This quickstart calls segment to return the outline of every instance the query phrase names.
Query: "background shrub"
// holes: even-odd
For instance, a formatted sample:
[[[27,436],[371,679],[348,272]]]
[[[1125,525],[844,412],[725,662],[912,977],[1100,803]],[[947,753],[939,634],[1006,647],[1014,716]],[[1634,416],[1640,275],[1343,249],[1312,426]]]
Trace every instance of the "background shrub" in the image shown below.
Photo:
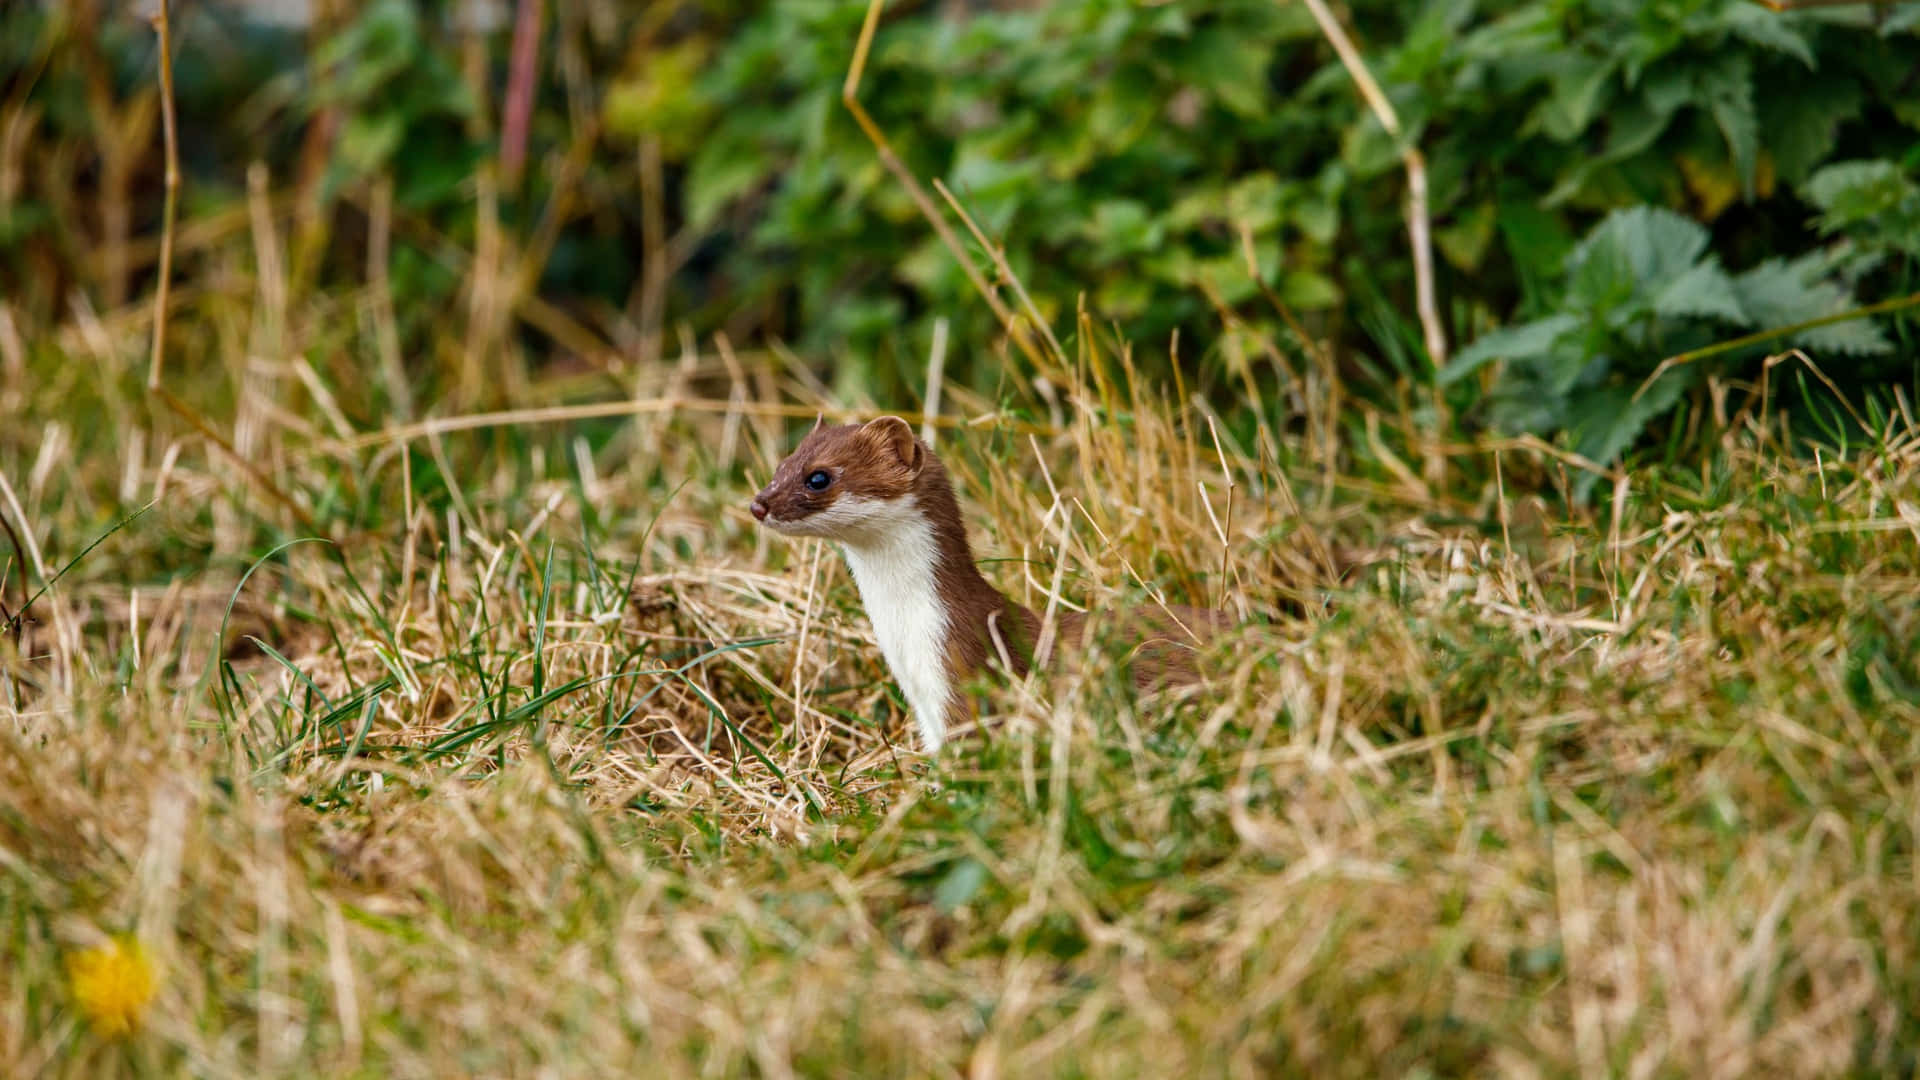
[[[296,283],[359,280],[372,190],[387,182],[402,226],[392,260],[402,355],[424,368],[434,332],[470,307],[433,237],[470,251],[487,213],[500,223],[512,288],[566,315],[574,334],[520,327],[504,344],[520,364],[602,348],[611,356],[657,355],[675,328],[786,340],[874,399],[906,404],[917,394],[933,317],[953,320],[952,379],[991,391],[1002,329],[838,100],[866,5],[855,0],[559,5],[543,32],[535,80],[516,90],[508,59],[510,10],[474,29],[462,4],[372,0],[333,6],[311,27],[272,27],[217,3],[183,7],[177,57],[189,217],[236,207],[255,159],[310,212],[291,257]],[[1912,292],[1920,240],[1920,16],[1910,4],[1771,11],[1747,0],[1359,3],[1343,12],[1429,170],[1445,329],[1458,347],[1501,325],[1445,374],[1455,414],[1511,428],[1567,433],[1580,452],[1610,459],[1711,370],[1749,374],[1766,350],[1801,345],[1851,391],[1914,378],[1912,309],[1777,340],[1693,368],[1623,406],[1661,358],[1692,346]],[[1320,339],[1361,394],[1434,375],[1413,320],[1399,150],[1363,105],[1303,6],[1247,0],[1151,5],[1099,0],[1070,4],[895,4],[886,9],[861,97],[916,176],[944,181],[997,245],[1058,334],[1072,334],[1078,307],[1137,345],[1149,370],[1164,370],[1177,332],[1187,376],[1280,379],[1237,370],[1236,326],[1303,351],[1296,330]],[[15,9],[0,25],[0,54],[24,163],[0,221],[0,274],[28,307],[51,313],[74,286],[111,306],[129,298],[151,259],[129,249],[129,223],[157,216],[152,33],[112,5]],[[502,115],[518,91],[533,95],[522,172],[506,168]],[[76,211],[97,193],[123,220]],[[427,373],[426,394],[460,393]],[[1462,378],[1492,360],[1498,375]]]

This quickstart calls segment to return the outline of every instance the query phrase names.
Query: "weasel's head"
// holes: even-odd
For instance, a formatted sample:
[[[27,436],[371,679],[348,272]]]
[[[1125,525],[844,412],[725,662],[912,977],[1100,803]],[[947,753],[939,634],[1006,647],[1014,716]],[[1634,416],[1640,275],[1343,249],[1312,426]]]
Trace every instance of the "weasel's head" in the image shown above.
[[[916,514],[915,485],[931,458],[928,450],[914,435],[909,425],[899,417],[885,416],[863,425],[817,426],[777,468],[771,482],[752,498],[751,511],[755,518],[776,531],[792,536],[815,536],[858,545],[882,541]]]

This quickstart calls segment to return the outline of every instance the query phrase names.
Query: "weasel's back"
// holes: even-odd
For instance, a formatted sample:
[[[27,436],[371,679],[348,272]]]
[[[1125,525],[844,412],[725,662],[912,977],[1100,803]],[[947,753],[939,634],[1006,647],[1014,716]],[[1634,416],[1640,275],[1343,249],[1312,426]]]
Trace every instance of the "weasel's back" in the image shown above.
[[[1231,617],[1224,611],[1187,606],[1155,604],[1119,612],[1098,612],[1092,616],[1076,611],[1056,611],[1054,643],[1046,662],[1050,668],[1078,662],[1093,645],[1104,645],[1118,653],[1110,657],[1128,665],[1135,686],[1144,691],[1198,682],[1205,676],[1197,661],[1202,649],[1231,624]],[[1037,647],[1041,626],[1041,616],[1024,608],[1019,609],[1028,641]],[[1026,664],[1017,663],[1022,674]]]

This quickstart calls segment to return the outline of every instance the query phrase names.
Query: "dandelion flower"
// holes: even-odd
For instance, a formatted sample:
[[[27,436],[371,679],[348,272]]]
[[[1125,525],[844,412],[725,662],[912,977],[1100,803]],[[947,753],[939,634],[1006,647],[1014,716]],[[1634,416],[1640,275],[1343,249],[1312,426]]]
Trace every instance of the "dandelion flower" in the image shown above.
[[[103,944],[67,956],[66,965],[75,1001],[94,1029],[101,1035],[115,1037],[127,1035],[136,1027],[155,993],[157,982],[155,967],[145,948],[132,936],[114,938]]]

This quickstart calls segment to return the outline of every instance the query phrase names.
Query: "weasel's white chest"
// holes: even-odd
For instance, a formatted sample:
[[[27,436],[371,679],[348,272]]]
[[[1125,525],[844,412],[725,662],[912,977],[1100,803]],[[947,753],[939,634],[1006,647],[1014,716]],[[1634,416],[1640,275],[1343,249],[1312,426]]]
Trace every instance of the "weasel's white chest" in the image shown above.
[[[938,549],[930,526],[916,514],[910,522],[897,523],[879,543],[842,546],[886,662],[912,708],[923,751],[933,753],[943,744],[952,688],[945,652],[947,616],[937,590],[935,571]]]

